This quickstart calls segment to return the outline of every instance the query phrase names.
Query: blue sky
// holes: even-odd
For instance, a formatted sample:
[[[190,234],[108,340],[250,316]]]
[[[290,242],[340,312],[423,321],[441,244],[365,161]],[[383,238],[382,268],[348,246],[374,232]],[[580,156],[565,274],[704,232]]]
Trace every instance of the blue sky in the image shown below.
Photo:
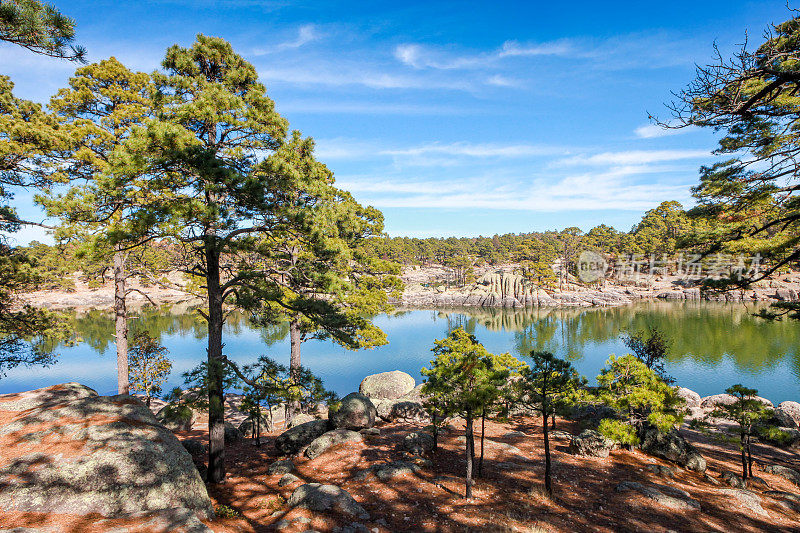
[[[190,46],[197,32],[222,37],[256,67],[278,109],[295,128],[316,139],[319,158],[335,172],[339,186],[384,212],[388,234],[416,236],[487,235],[578,226],[585,230],[604,222],[626,231],[649,209],[668,199],[691,205],[690,187],[696,183],[699,165],[711,162],[715,139],[711,131],[663,131],[649,124],[648,112],[666,118],[665,101],[692,79],[695,65],[709,62],[715,41],[726,54],[747,35],[756,43],[767,25],[790,18],[784,1],[622,2],[294,2],[246,0],[78,1],[54,0],[59,9],[77,21],[77,41],[88,48],[90,62],[114,55],[131,68],[150,72],[158,67],[166,48],[175,43]],[[18,96],[44,102],[66,82],[76,65],[34,55],[11,45],[0,45],[0,73],[12,76]],[[32,193],[18,192],[15,203],[23,216],[41,220],[43,215],[32,203]],[[18,242],[45,238],[41,229],[25,229],[15,236]]]

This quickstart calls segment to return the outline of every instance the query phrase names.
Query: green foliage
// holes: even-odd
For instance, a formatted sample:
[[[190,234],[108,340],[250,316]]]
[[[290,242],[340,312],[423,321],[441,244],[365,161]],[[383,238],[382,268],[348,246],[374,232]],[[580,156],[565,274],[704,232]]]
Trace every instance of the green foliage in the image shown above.
[[[433,350],[435,357],[430,363],[430,367],[421,369],[421,373],[425,378],[421,393],[429,398],[425,404],[432,416],[435,432],[438,422],[447,417],[455,415],[463,416],[466,420],[466,455],[467,459],[466,486],[466,497],[471,498],[472,470],[474,458],[474,443],[472,429],[473,420],[484,412],[499,399],[501,388],[507,384],[510,372],[510,368],[499,365],[500,361],[507,360],[509,356],[500,359],[490,354],[476,338],[459,327],[453,330],[443,339],[435,340]]]
[[[228,506],[224,505],[218,505],[215,509],[215,516],[222,518],[234,518],[239,516],[239,512],[232,508]]]
[[[663,333],[657,328],[651,328],[646,332],[642,331],[638,332],[625,334],[623,337],[623,342],[627,348],[629,348],[635,356],[667,383],[674,383],[674,379],[667,375],[664,366],[668,352],[670,343]]]
[[[710,287],[716,290],[742,288],[800,259],[800,203],[798,192],[796,161],[800,151],[798,135],[800,77],[797,73],[797,55],[800,50],[800,18],[794,12],[791,19],[771,27],[765,34],[765,41],[754,50],[744,46],[729,59],[718,53],[712,64],[697,68],[697,76],[678,96],[678,100],[670,105],[677,126],[703,127],[722,133],[716,153],[725,158],[712,165],[701,167],[699,184],[692,190],[698,205],[689,212],[697,226],[684,242],[705,253],[759,254],[767,268],[762,272],[745,272],[743,277],[732,276]],[[776,318],[786,315],[800,319],[800,307],[795,303],[783,303],[763,317]]]
[[[0,40],[19,45],[37,53],[54,57],[81,61],[86,53],[83,48],[72,44],[75,32],[74,21],[60,13],[52,4],[36,0],[1,0],[0,5]]]
[[[757,428],[757,433],[760,439],[781,446],[790,446],[795,440],[794,435],[778,427],[772,426],[761,426]]]
[[[751,440],[754,426],[768,419],[772,414],[772,410],[766,407],[756,396],[758,391],[739,384],[735,384],[724,391],[735,398],[735,402],[728,404],[717,404],[712,412],[706,415],[711,418],[723,418],[734,422],[738,425],[743,473],[743,480],[752,476]]]
[[[677,390],[666,383],[634,355],[627,354],[621,357],[611,355],[597,379],[598,384],[597,397],[600,401],[620,412],[627,418],[627,422],[635,427],[647,421],[656,426],[663,433],[682,422],[684,401],[677,395]]]
[[[146,332],[139,332],[134,337],[128,353],[129,363],[129,372],[130,390],[144,393],[149,407],[151,397],[161,393],[161,387],[168,377],[172,368],[172,363],[168,357],[168,350]]]
[[[620,444],[632,446],[639,444],[639,439],[636,430],[628,423],[619,420],[609,419],[602,419],[598,427],[598,432],[604,436]]]
[[[207,410],[209,407],[209,390],[208,361],[203,361],[198,365],[183,373],[184,382],[189,392],[183,400],[194,409]],[[224,365],[223,370],[222,379],[224,390],[234,388],[239,385],[239,377],[228,367]]]

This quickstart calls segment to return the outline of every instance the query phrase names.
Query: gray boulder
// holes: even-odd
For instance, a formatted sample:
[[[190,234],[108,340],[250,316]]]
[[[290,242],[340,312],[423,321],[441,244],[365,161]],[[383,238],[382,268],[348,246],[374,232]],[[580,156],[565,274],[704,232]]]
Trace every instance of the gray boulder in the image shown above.
[[[374,426],[377,414],[377,410],[368,397],[358,393],[350,393],[341,400],[338,408],[331,407],[329,410],[329,419],[333,428],[342,428],[354,430],[358,430]]]
[[[203,482],[189,454],[172,432],[159,423],[149,409],[135,397],[126,395],[100,397],[91,389],[75,382],[16,394],[0,395],[0,416],[6,421],[0,429],[0,488],[0,510],[54,514],[119,516],[125,514],[160,512],[172,509],[185,510],[204,517],[213,516],[212,505]]]
[[[415,474],[422,469],[416,464],[404,461],[391,461],[393,462],[380,463],[358,473],[353,477],[357,480],[362,480],[368,477],[371,472],[373,474],[382,481],[387,481],[398,476],[410,473]]]
[[[361,434],[352,430],[342,429],[336,429],[325,433],[312,441],[306,449],[305,454],[308,458],[313,459],[320,455],[329,448],[334,445],[347,442],[363,442],[363,438]]]
[[[304,413],[296,413],[289,422],[287,427],[290,429],[306,423],[311,421],[318,420],[314,416]]]
[[[761,469],[765,472],[780,476],[790,481],[794,484],[800,486],[800,472],[794,469],[785,466],[779,465],[766,465]]]
[[[295,475],[290,473],[287,473],[282,476],[278,482],[278,487],[282,487],[293,484],[293,483],[303,481]]]
[[[233,424],[229,422],[224,422],[224,440],[226,445],[240,442],[243,438],[242,434]]]
[[[699,394],[687,388],[681,387],[677,387],[677,395],[685,401],[687,407],[700,407],[702,400]]]
[[[742,489],[746,488],[746,483],[741,476],[733,472],[729,471],[721,471],[719,478],[732,487]]]
[[[196,417],[195,413],[191,408],[184,404],[177,405],[173,404],[166,404],[156,415],[156,419],[164,426],[173,431],[186,431],[191,429]]]
[[[706,461],[693,445],[692,445],[674,428],[666,433],[660,433],[656,427],[646,425],[639,435],[640,441],[639,448],[646,453],[674,462],[685,468],[702,473],[706,471]]]
[[[794,420],[796,426],[800,426],[800,403],[792,401],[785,401],[778,404],[778,409],[787,414]]]
[[[569,447],[569,453],[576,455],[599,457],[603,458],[608,457],[611,450],[614,446],[614,442],[594,430],[586,429],[581,434],[572,437]]]
[[[407,373],[395,370],[395,371],[386,372],[370,375],[364,378],[361,382],[359,388],[359,393],[369,398],[382,399],[397,399],[407,394],[413,390],[415,386],[415,379]]]
[[[412,432],[405,436],[402,442],[402,449],[407,452],[413,455],[420,455],[433,451],[434,441],[432,436],[427,433],[421,432]]]
[[[729,394],[718,394],[705,397],[702,399],[701,406],[705,409],[712,409],[719,405],[728,405],[732,404],[736,401],[735,397]],[[773,407],[773,403],[765,398],[756,396],[755,399],[759,401],[767,407],[771,408]]]
[[[286,431],[277,437],[274,445],[279,453],[289,455],[297,453],[315,439],[329,430],[328,420],[314,420],[294,427]]]
[[[182,439],[181,443],[188,452],[193,455],[199,455],[207,452],[207,447],[204,442],[199,439],[190,438],[192,439]]]
[[[317,483],[307,483],[295,489],[287,503],[290,508],[298,507],[317,512],[332,510],[336,510],[344,514],[355,516],[361,519],[368,519],[369,515],[359,503],[346,491],[336,486]]]
[[[417,402],[405,401],[400,401],[393,404],[388,416],[389,421],[394,421],[418,423],[426,422],[430,420],[430,416],[423,406],[423,405]]]
[[[692,499],[687,492],[677,488],[663,485],[645,485],[637,482],[623,481],[615,487],[616,492],[634,491],[668,508],[678,510],[700,510],[700,505],[696,500]]]
[[[769,516],[767,512],[762,508],[760,497],[750,491],[742,489],[721,489],[721,492],[736,499],[740,504],[748,509],[755,514],[765,517]]]
[[[798,425],[793,416],[785,408],[778,407],[772,411],[770,424],[784,428],[798,429]]]
[[[294,463],[290,460],[286,460],[278,460],[271,463],[267,470],[267,475],[285,474],[295,471]]]

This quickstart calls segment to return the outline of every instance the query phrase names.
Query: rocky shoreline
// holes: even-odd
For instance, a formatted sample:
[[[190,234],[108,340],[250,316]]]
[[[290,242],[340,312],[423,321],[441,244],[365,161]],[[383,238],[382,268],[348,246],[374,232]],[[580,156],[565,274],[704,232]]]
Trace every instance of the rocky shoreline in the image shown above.
[[[671,276],[659,276],[636,283],[620,284],[605,282],[600,286],[588,287],[571,282],[558,289],[543,289],[532,284],[519,275],[513,273],[514,265],[503,265],[494,270],[484,269],[475,283],[462,287],[450,287],[442,281],[447,279],[447,270],[441,267],[405,267],[401,276],[405,284],[405,290],[400,298],[390,299],[390,303],[398,307],[423,308],[475,307],[517,309],[529,308],[602,307],[622,306],[648,300],[739,302],[759,302],[800,301],[800,274],[793,273],[756,283],[747,291],[738,290],[720,294],[701,293],[698,280],[689,280]],[[22,296],[23,301],[35,307],[53,309],[110,309],[114,303],[114,287],[110,281],[94,289],[79,281],[76,275],[76,291],[46,290],[30,292]],[[128,303],[133,309],[148,305],[197,304],[201,302],[196,296],[180,290],[179,275],[172,272],[168,277],[174,280],[174,288],[144,286],[134,281],[131,286],[135,291],[128,296]]]
[[[405,269],[403,276],[407,288],[401,298],[394,300],[395,305],[410,307],[475,307],[516,309],[538,307],[603,307],[620,306],[653,299],[676,301],[757,302],[800,301],[800,274],[792,274],[759,282],[747,291],[739,290],[718,294],[701,293],[698,280],[688,280],[673,276],[660,276],[638,284],[619,285],[608,283],[596,288],[589,288],[570,282],[563,289],[545,290],[530,283],[521,276],[507,270],[484,273],[474,284],[460,288],[449,288],[436,283],[441,277],[442,273],[435,269],[420,271]]]

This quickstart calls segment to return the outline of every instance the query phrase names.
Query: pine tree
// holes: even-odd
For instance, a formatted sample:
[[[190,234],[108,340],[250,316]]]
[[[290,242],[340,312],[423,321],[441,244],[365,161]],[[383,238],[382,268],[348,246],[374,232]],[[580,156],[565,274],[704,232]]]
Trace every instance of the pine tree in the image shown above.
[[[0,0],[0,40],[19,45],[33,52],[53,57],[81,61],[85,55],[85,49],[72,44],[75,32],[75,25],[73,20],[60,13],[54,5],[37,0]]]
[[[251,312],[258,322],[266,325],[288,320],[290,337],[290,369],[294,371],[301,366],[301,344],[312,339],[331,340],[349,349],[368,348],[386,343],[386,336],[366,316],[389,311],[388,294],[399,290],[398,266],[372,256],[363,244],[382,233],[383,215],[374,208],[361,206],[347,193],[334,187],[332,172],[313,157],[314,142],[294,131],[292,138],[261,164],[256,172],[269,177],[271,185],[269,190],[270,232],[259,239],[257,248],[245,260],[265,275],[239,288],[237,295],[239,305]],[[297,406],[289,405],[289,417],[293,415]]]
[[[735,402],[728,404],[718,404],[712,412],[706,416],[716,418],[722,418],[736,422],[739,429],[740,445],[742,468],[742,479],[746,480],[753,475],[752,470],[751,441],[754,424],[767,419],[770,413],[763,403],[756,397],[758,390],[745,387],[740,383],[728,388],[725,392],[735,398]]]
[[[715,46],[716,56],[711,64],[697,67],[695,79],[668,105],[673,115],[672,120],[659,122],[664,127],[700,127],[722,132],[716,153],[725,158],[712,165],[701,167],[699,184],[692,190],[698,205],[688,212],[699,226],[685,239],[684,246],[692,246],[707,255],[721,253],[760,255],[763,269],[741,272],[707,286],[715,290],[743,289],[800,259],[800,186],[797,160],[800,150],[798,139],[800,72],[796,67],[800,52],[800,18],[794,12],[791,19],[768,28],[763,42],[753,50],[745,44],[730,58],[725,58]],[[781,302],[761,314],[766,318],[778,318],[785,315],[800,320],[800,302]]]
[[[467,333],[461,328],[455,328],[446,338],[435,341],[433,351],[436,356],[430,363],[430,368],[424,368],[420,371],[426,379],[422,389],[423,394],[433,399],[433,404],[437,415],[444,417],[456,415],[463,416],[466,422],[465,431],[466,444],[465,449],[466,470],[465,475],[465,498],[472,498],[473,471],[475,454],[473,424],[475,419],[492,400],[493,390],[496,395],[498,383],[508,379],[509,371],[505,368],[496,368],[494,358],[473,335]]]
[[[639,443],[638,430],[646,423],[653,425],[661,432],[666,432],[681,422],[683,415],[682,408],[685,402],[677,395],[677,390],[666,383],[634,355],[628,354],[620,357],[611,355],[597,379],[598,385],[597,396],[600,401],[613,408],[621,414],[624,420],[602,419],[599,429],[600,433],[622,444],[633,445]]]
[[[58,239],[76,239],[83,242],[88,253],[98,258],[112,258],[115,290],[114,302],[117,362],[118,394],[128,394],[128,322],[126,298],[131,291],[125,287],[129,274],[126,263],[130,250],[151,239],[153,219],[140,220],[141,211],[137,207],[148,192],[141,190],[142,180],[121,180],[110,172],[110,162],[115,152],[130,138],[133,128],[139,126],[152,113],[151,99],[154,89],[148,74],[131,71],[112,57],[97,63],[79,68],[69,82],[69,88],[62,89],[51,99],[50,107],[59,118],[61,127],[70,138],[70,145],[52,156],[51,163],[55,171],[51,178],[71,185],[66,193],[38,197],[38,202],[45,206],[49,215],[59,217],[63,222],[57,233]]]
[[[166,382],[172,368],[172,363],[168,357],[168,350],[146,332],[141,332],[134,336],[130,352],[130,364],[128,369],[130,374],[130,390],[144,392],[146,399],[146,405],[150,407],[152,397],[160,393],[162,385]]]
[[[530,356],[532,363],[521,371],[522,380],[520,384],[521,391],[520,402],[538,411],[542,417],[543,440],[545,455],[545,471],[544,476],[546,492],[552,497],[553,492],[551,482],[551,460],[548,423],[548,418],[556,414],[556,401],[559,396],[564,396],[576,388],[580,380],[569,362],[558,358],[549,352],[531,351]]]

